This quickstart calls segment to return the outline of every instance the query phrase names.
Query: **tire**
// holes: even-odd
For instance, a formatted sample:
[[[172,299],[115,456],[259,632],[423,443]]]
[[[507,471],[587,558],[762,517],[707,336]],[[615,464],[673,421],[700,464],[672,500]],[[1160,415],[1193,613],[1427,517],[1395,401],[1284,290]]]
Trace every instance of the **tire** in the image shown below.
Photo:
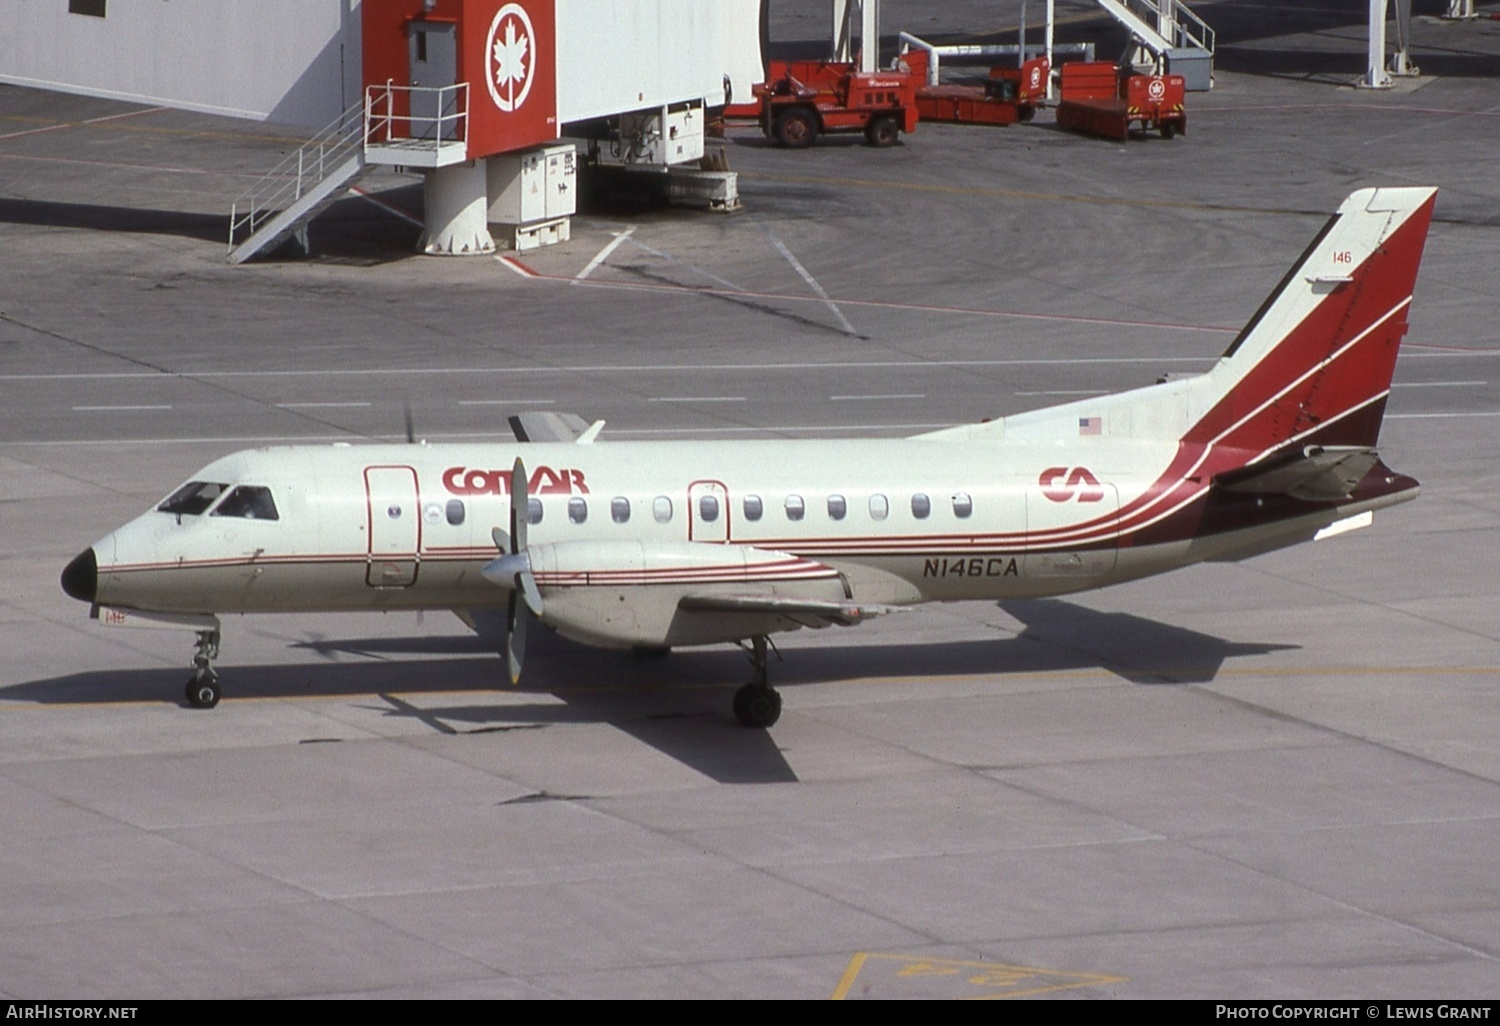
[[[894,145],[898,142],[900,135],[900,126],[894,117],[887,115],[882,115],[874,118],[865,128],[865,136],[868,143],[872,146],[879,148],[886,148]]]
[[[1166,140],[1170,140],[1174,138],[1177,133],[1177,127],[1175,122],[1168,121],[1160,123],[1159,130],[1161,137]]]
[[[1021,123],[1030,123],[1034,118],[1036,111],[1036,107],[1027,105],[1019,107],[1018,112],[1018,118]]]
[[[211,678],[200,679],[195,677],[188,680],[185,690],[185,695],[190,706],[194,708],[207,709],[214,708],[219,702],[221,693],[216,681]]]
[[[809,147],[815,141],[819,132],[818,120],[815,114],[809,107],[795,106],[785,110],[777,116],[774,127],[775,138],[783,145],[789,148],[798,149]]]
[[[733,698],[733,711],[737,719],[742,726],[753,729],[765,729],[775,724],[779,718],[782,705],[781,696],[771,687],[759,684],[747,684],[738,689]]]

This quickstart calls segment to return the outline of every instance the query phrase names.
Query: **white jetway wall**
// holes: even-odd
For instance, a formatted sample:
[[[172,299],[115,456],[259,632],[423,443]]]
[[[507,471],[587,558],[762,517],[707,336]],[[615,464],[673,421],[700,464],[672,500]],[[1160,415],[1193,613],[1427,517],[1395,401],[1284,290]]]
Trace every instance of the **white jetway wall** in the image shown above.
[[[86,4],[65,0],[0,0],[0,82],[316,128],[325,126],[360,98],[362,87],[359,0],[95,0]],[[70,12],[70,8],[103,11],[103,16]]]
[[[755,102],[751,87],[764,80],[760,38],[760,0],[636,0],[626,3],[613,0],[557,0],[557,116],[563,124],[690,100],[742,103]]]

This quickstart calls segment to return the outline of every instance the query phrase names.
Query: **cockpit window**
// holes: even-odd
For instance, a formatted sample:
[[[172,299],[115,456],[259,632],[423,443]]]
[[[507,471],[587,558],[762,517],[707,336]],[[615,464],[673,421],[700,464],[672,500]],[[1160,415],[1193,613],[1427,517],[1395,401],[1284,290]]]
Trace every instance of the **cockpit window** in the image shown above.
[[[194,481],[184,485],[174,492],[157,507],[157,511],[180,515],[200,515],[229,488],[228,484],[198,481]]]
[[[259,486],[241,485],[234,488],[212,512],[212,516],[234,517],[246,519],[278,520],[279,516],[269,488]]]

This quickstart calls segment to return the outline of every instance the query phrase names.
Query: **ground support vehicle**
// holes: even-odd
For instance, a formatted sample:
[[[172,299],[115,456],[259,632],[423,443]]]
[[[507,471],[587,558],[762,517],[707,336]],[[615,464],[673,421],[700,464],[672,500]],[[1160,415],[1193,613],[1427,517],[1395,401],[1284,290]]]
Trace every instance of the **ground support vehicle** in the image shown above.
[[[1124,74],[1113,64],[1105,62],[1079,62],[1062,65],[1061,73],[1061,97],[1056,110],[1057,125],[1074,131],[1124,141],[1128,139],[1133,126],[1139,125],[1142,131],[1157,130],[1165,140],[1186,132],[1185,83],[1181,75],[1142,75]]]
[[[1050,66],[1045,56],[1026,61],[1021,67],[990,67],[988,81],[981,85],[946,84],[920,85],[916,87],[916,104],[921,120],[1006,126],[1020,122],[1029,122],[1045,98]],[[914,49],[902,55],[902,61],[917,78],[925,80],[928,60],[926,52]]]
[[[802,148],[811,145],[821,133],[863,131],[868,143],[879,148],[896,144],[902,132],[914,132],[919,119],[915,96],[916,77],[903,71],[859,72],[854,63],[831,61],[771,61],[766,84],[759,86],[761,130],[787,147]]]

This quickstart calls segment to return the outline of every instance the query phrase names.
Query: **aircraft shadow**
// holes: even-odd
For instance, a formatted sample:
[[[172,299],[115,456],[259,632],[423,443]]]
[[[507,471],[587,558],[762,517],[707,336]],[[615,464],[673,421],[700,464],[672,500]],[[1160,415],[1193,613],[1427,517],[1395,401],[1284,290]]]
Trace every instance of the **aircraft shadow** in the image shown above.
[[[274,665],[220,667],[227,696],[274,698],[366,696],[369,708],[419,721],[435,732],[452,735],[494,733],[571,724],[605,723],[722,784],[796,781],[771,732],[741,729],[730,714],[730,696],[750,673],[745,655],[725,646],[680,650],[659,659],[587,647],[537,628],[528,637],[525,681],[511,687],[493,625],[481,624],[482,634],[306,640],[289,646],[317,658]],[[1290,649],[1297,646],[1235,642],[1127,613],[1102,613],[1054,599],[998,603],[1025,626],[1015,636],[932,645],[908,644],[800,648],[771,664],[771,681],[782,689],[834,680],[911,681],[958,675],[993,675],[1102,669],[1141,685],[1206,683],[1213,680],[1227,659]],[[0,698],[44,704],[185,703],[181,690],[187,673],[157,669],[90,672],[28,682],[0,689]],[[504,701],[431,705],[420,698],[469,691],[502,693]]]

